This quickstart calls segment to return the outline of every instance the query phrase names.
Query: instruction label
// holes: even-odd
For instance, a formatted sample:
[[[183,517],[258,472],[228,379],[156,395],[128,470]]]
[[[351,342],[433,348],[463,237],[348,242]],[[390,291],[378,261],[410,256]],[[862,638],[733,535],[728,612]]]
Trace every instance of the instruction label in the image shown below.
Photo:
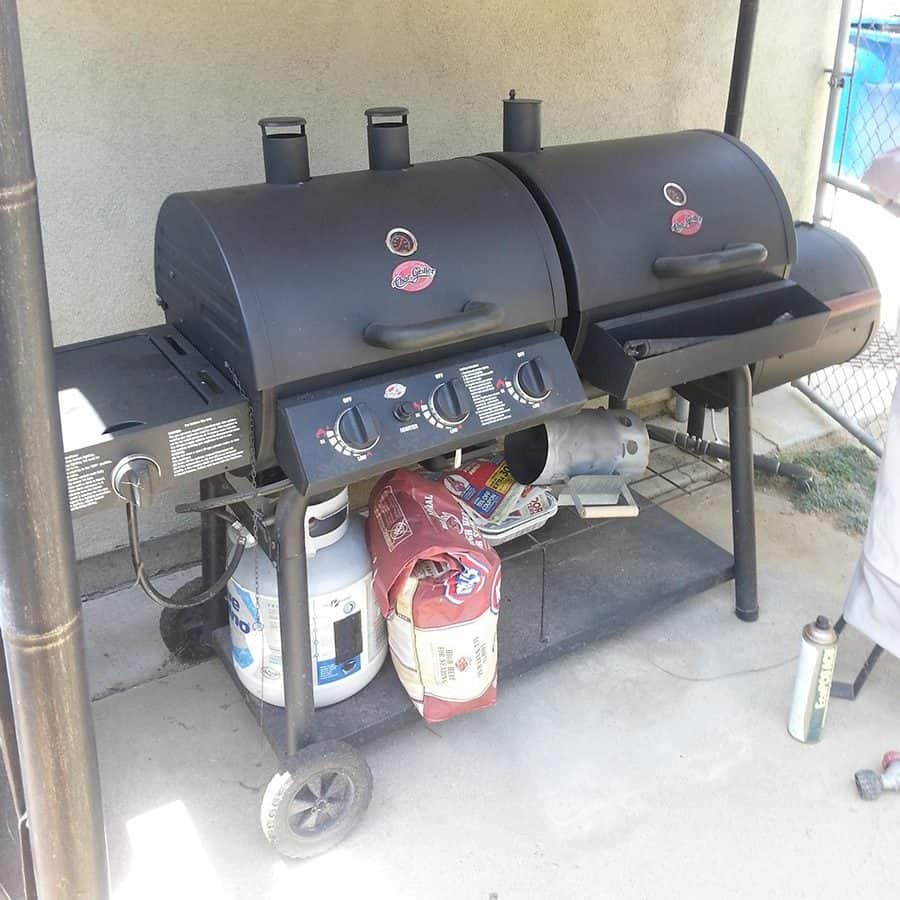
[[[112,493],[109,474],[113,461],[92,452],[66,454],[65,467],[68,489],[69,507],[72,512],[92,507]]]
[[[240,425],[237,418],[217,420],[210,416],[188,422],[175,429],[168,432],[169,444],[173,473],[177,477],[242,460],[245,454],[242,442]]]
[[[482,426],[486,426],[498,423],[511,418],[511,411],[500,391],[495,384],[494,371],[491,366],[476,363],[460,367],[460,373],[464,383],[473,399],[477,416]]]

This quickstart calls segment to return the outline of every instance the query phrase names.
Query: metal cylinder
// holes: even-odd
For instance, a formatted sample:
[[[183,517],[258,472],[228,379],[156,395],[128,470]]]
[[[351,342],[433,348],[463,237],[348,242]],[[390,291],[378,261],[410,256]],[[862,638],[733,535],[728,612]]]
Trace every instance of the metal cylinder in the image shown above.
[[[288,755],[293,755],[309,742],[312,736],[314,702],[309,610],[305,515],[308,503],[307,498],[292,488],[280,497],[276,510],[276,528],[278,544],[277,579],[285,706],[285,741]]]
[[[301,117],[269,117],[258,120],[262,133],[263,154],[266,182],[270,184],[296,184],[311,180],[308,143],[306,131],[306,120]],[[276,128],[297,130],[270,130]]]
[[[369,168],[373,170],[396,170],[410,167],[410,153],[408,119],[408,109],[404,107],[374,107],[366,110]],[[374,121],[382,118],[399,118],[401,121]]]
[[[827,617],[820,615],[815,621],[803,627],[800,652],[787,729],[793,738],[805,743],[815,743],[821,739],[827,714],[836,659],[838,636]]]
[[[0,0],[0,283],[0,549],[0,621],[5,647],[38,896],[100,900],[108,896],[108,876],[97,757],[87,682],[80,598],[76,582],[74,544],[68,509],[45,272],[15,0]]]
[[[843,61],[846,50],[854,8],[859,5],[852,0],[842,0],[839,18],[839,25],[835,50],[829,82],[830,87],[819,167],[819,180],[817,186],[814,215],[814,223],[819,224],[828,217],[826,213],[829,197],[833,197],[834,191],[825,179],[831,169],[832,157],[844,88],[851,89],[850,83],[843,72]]]
[[[745,104],[759,4],[759,0],[741,0],[735,42],[729,92],[724,127],[724,132],[738,138],[741,136]]]
[[[754,622],[759,618],[753,457],[752,434],[752,381],[749,365],[728,372],[729,400],[729,428],[735,595],[735,614],[741,621]]]
[[[641,419],[629,410],[584,410],[577,415],[557,420],[506,436],[504,449],[507,463],[514,478],[521,484],[557,484],[577,475],[604,475],[637,476],[644,472],[649,460],[650,443],[646,428]]]
[[[517,98],[515,90],[510,90],[508,99],[503,100],[503,152],[534,152],[540,150],[542,145],[541,122],[541,100]]]

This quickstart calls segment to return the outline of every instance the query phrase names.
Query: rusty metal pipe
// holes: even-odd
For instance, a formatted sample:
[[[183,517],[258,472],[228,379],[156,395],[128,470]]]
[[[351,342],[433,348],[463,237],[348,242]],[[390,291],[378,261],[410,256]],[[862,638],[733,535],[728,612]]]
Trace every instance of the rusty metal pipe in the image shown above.
[[[15,0],[0,0],[0,424],[0,616],[38,897],[102,900],[108,896],[108,873],[95,738],[88,691],[80,599],[76,579],[74,544],[67,500],[42,242]]]

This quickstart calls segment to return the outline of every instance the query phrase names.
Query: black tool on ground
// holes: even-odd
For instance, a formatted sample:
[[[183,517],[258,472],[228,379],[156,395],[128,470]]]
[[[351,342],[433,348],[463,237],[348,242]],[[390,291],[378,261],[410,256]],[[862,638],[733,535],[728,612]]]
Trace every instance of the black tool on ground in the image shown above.
[[[854,779],[860,798],[867,801],[877,800],[884,791],[896,792],[900,791],[900,752],[894,751],[888,751],[883,757],[881,765],[882,772],[868,769],[858,770],[855,774]]]

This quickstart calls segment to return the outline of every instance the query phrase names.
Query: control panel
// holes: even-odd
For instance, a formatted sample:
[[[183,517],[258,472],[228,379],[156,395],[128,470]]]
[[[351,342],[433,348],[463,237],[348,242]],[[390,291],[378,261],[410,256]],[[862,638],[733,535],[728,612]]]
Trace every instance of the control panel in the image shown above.
[[[547,334],[453,358],[430,366],[414,367],[332,389],[279,400],[276,451],[281,466],[301,491],[315,492],[341,486],[465,446],[497,438],[506,433],[530,427],[552,417],[578,411],[585,402],[583,388],[565,342],[556,334]]]

